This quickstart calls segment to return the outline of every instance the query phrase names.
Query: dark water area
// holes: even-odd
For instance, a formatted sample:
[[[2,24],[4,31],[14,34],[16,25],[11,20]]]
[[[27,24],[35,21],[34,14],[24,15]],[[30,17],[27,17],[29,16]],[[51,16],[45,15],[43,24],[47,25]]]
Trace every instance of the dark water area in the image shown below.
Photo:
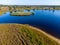
[[[46,32],[47,32],[58,38],[60,38],[60,10],[30,10],[30,12],[34,12],[35,14],[34,15],[26,16],[12,16],[11,17],[10,12],[6,12],[4,15],[3,13],[1,17],[0,15],[0,23],[13,23],[24,24],[28,24],[42,29]]]

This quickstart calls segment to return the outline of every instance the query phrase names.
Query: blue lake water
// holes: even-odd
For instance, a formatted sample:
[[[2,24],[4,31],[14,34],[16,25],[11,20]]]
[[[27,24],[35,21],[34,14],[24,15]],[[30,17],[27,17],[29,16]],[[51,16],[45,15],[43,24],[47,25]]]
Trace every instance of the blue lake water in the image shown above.
[[[28,24],[39,27],[40,28],[49,33],[59,38],[60,38],[60,10],[32,10],[30,11],[35,13],[36,14],[29,16],[12,16],[11,17],[10,12],[6,12],[4,15],[3,13],[1,17],[0,15],[0,23],[15,23],[24,24]]]

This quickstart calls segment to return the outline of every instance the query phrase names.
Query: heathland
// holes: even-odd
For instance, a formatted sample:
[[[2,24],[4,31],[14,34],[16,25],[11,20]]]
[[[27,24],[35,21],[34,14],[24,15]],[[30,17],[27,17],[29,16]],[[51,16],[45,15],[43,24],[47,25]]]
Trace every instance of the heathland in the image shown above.
[[[39,31],[33,27],[32,27],[28,25],[27,25],[23,24],[25,25],[21,24],[0,24],[0,45],[60,45],[56,40],[53,40],[53,38],[51,38],[46,35],[42,32]]]

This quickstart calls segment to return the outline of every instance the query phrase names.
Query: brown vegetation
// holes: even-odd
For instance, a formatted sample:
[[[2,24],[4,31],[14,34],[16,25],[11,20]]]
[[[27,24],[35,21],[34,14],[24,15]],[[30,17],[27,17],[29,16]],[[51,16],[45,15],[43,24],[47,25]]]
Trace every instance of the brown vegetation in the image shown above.
[[[15,24],[0,24],[0,45],[60,45],[58,43],[53,40],[49,38],[41,32],[38,31],[32,28],[27,25]]]

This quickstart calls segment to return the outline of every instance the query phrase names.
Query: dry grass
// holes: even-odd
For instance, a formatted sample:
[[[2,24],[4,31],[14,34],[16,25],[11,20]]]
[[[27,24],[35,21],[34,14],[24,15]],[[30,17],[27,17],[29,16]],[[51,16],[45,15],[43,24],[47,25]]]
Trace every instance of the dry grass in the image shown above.
[[[53,40],[47,37],[47,36],[40,32],[34,29],[29,27],[28,25],[14,24],[0,24],[0,45],[60,45],[60,44],[59,44]]]

